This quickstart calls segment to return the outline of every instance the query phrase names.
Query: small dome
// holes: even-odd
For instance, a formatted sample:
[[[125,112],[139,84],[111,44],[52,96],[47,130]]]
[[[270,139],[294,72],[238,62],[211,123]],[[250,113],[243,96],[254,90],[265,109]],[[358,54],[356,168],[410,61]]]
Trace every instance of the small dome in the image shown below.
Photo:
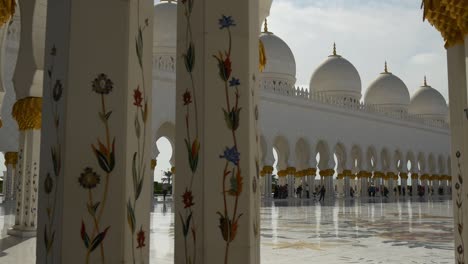
[[[289,47],[282,39],[270,32],[264,32],[260,34],[260,39],[264,46],[266,58],[266,64],[262,74],[267,75],[274,75],[280,78],[291,79],[295,82],[296,70],[296,65],[294,55]]]
[[[406,86],[402,80],[396,76],[391,73],[387,71],[387,67],[385,63],[385,68],[384,72],[379,75],[370,85],[365,94],[364,100],[366,104],[371,105],[376,105],[384,107],[392,111],[400,111],[407,112],[410,101],[410,97],[409,92]]]
[[[356,68],[347,60],[341,56],[336,54],[336,48],[334,44],[333,56],[332,54],[321,64],[318,67],[312,75],[310,82],[310,90],[314,92],[324,94],[328,96],[339,97],[350,97],[358,101],[361,99],[361,78]]]
[[[176,47],[177,43],[177,3],[171,0],[166,0],[156,4],[154,7],[153,35],[153,52],[160,50],[160,51],[164,52],[169,50],[175,52]]]
[[[419,88],[413,96],[408,111],[413,114],[421,115],[428,118],[438,120],[446,120],[448,112],[448,107],[446,102],[443,96],[435,89],[427,84],[425,79],[424,85]]]

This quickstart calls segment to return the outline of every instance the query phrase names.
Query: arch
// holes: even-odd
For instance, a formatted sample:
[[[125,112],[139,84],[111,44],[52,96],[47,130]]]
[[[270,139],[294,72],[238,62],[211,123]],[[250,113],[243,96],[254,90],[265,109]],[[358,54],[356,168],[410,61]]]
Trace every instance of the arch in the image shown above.
[[[345,168],[346,170],[347,162],[346,148],[344,144],[340,142],[339,142],[335,145],[334,150],[334,154],[336,155],[337,161],[337,165],[336,163],[337,169],[337,171],[342,172]]]
[[[273,142],[273,146],[276,150],[278,155],[277,166],[278,169],[286,169],[288,165],[288,160],[290,152],[289,149],[290,149],[288,140],[283,136],[280,135],[275,138]]]
[[[437,166],[435,157],[433,153],[430,153],[428,159],[428,167],[429,171],[431,174],[435,174],[437,171]]]
[[[396,168],[398,172],[403,171],[403,170],[406,166],[406,164],[404,164],[404,161],[402,153],[398,148],[394,153],[393,164],[394,162],[394,168]]]
[[[412,151],[408,151],[406,155],[406,163],[408,170],[412,171],[413,172],[417,172],[417,165],[415,155]],[[409,168],[408,163],[410,163],[410,167]]]
[[[154,142],[152,143],[155,147],[157,151],[156,152],[158,155],[161,151],[157,148],[156,143],[161,137],[163,137],[167,138],[171,145],[172,149],[175,150],[175,125],[171,122],[167,121],[169,122],[164,122],[158,129],[156,132]],[[172,155],[170,159],[171,164],[175,165],[175,151],[173,151]]]
[[[356,172],[357,172],[363,169],[362,164],[363,157],[362,156],[362,151],[361,147],[357,145],[353,145],[351,151],[351,166],[353,171]]]
[[[426,159],[424,153],[420,152],[419,153],[417,159],[417,164],[419,169],[421,173],[425,173],[427,172],[426,169]]]
[[[323,140],[319,140],[317,143],[316,148],[316,153],[320,154],[320,159],[317,165],[318,168],[321,169],[329,169],[330,153],[329,147],[327,142]]]
[[[446,165],[444,160],[445,160],[443,155],[441,154],[439,154],[438,159],[438,173],[441,175],[445,174],[446,170]]]
[[[366,156],[367,168],[370,171],[375,171],[377,167],[377,152],[374,146],[369,146],[367,150]]]
[[[300,138],[296,143],[295,147],[295,151],[296,165],[298,169],[307,169],[309,166],[310,156],[311,158],[310,149],[310,145],[306,139],[302,138]]]
[[[385,172],[389,170],[391,165],[391,160],[390,155],[388,149],[384,147],[381,152],[381,170]]]

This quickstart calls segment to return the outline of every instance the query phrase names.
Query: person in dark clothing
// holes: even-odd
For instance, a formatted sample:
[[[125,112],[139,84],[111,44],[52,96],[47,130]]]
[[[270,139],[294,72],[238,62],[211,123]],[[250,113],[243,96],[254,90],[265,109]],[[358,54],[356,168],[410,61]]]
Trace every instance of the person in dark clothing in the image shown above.
[[[326,191],[324,186],[322,185],[321,189],[320,190],[320,196],[319,201],[320,201],[324,200],[324,196]]]
[[[302,186],[299,186],[296,191],[297,196],[298,198],[302,198],[302,193],[303,189]]]

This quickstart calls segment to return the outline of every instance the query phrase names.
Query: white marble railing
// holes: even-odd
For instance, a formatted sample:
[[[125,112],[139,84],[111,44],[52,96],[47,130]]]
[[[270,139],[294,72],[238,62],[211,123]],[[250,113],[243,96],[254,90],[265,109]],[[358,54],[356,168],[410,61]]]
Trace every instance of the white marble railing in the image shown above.
[[[410,114],[406,112],[392,112],[385,108],[374,105],[367,105],[361,102],[357,102],[346,101],[342,99],[327,96],[317,93],[311,93],[306,89],[299,87],[292,87],[273,85],[265,85],[265,82],[261,87],[263,91],[265,91],[286,96],[314,102],[324,104],[336,106],[336,107],[354,111],[368,113],[400,120],[416,123],[438,128],[449,129],[449,125],[447,122],[438,120],[428,119],[420,115]]]

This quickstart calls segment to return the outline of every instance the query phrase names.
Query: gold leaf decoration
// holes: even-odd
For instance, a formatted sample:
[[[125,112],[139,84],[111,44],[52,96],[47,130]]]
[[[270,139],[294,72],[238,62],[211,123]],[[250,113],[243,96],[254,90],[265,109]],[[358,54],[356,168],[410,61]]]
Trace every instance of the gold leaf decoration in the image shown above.
[[[10,20],[13,16],[15,12],[16,4],[15,0],[0,0],[0,27],[2,26]]]

